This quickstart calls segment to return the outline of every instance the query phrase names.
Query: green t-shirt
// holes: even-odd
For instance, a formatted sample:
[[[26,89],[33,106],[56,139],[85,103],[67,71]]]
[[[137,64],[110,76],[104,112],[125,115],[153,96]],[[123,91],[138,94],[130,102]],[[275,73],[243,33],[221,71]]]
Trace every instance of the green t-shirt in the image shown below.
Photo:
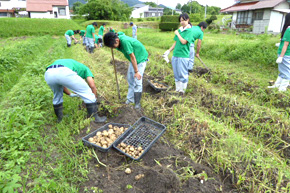
[[[282,51],[284,44],[285,41],[290,42],[290,28],[288,27],[285,32],[282,39],[281,40],[280,45],[278,49],[278,54],[280,55]],[[290,46],[288,46],[286,51],[285,54],[285,55],[289,56],[290,54]]]
[[[109,32],[111,32],[115,33],[115,30],[114,29],[110,29]]]
[[[193,38],[194,38],[192,43],[195,43],[193,42],[197,39],[203,40],[203,36],[204,34],[200,27],[198,26],[192,26],[192,30]]]
[[[78,75],[84,79],[86,79],[88,77],[94,77],[92,73],[88,67],[83,64],[76,61],[77,60],[69,59],[59,59],[55,61],[55,62],[48,66],[48,67],[54,65],[62,65],[68,68],[77,73],[77,75]]]
[[[103,35],[104,27],[102,25],[99,30],[98,35]]]
[[[66,34],[70,36],[74,35],[74,34],[73,30],[67,30],[65,34]]]
[[[178,35],[175,35],[174,40],[175,42],[176,40],[176,44],[173,52],[173,56],[183,58],[189,58],[190,48],[190,44],[194,42],[193,39],[193,33],[192,28],[188,28],[190,29],[185,29],[185,30],[181,32],[179,28],[178,31],[179,33],[183,39],[187,40],[187,42],[186,44],[182,44],[177,36]]]
[[[81,30],[80,32],[80,36],[84,36],[84,35],[86,31],[85,30]]]
[[[120,44],[119,48],[116,49],[120,51],[121,51],[127,59],[131,62],[130,55],[130,54],[134,53],[135,56],[137,61],[137,64],[144,62],[148,59],[148,53],[142,43],[136,39],[129,37],[125,35],[121,35],[119,36],[118,36],[120,40]]]
[[[95,43],[97,44],[100,37],[99,36],[95,34]]]
[[[86,29],[86,37],[89,38],[93,38],[93,33],[95,33],[95,29],[93,25],[91,24],[92,25],[88,25]]]

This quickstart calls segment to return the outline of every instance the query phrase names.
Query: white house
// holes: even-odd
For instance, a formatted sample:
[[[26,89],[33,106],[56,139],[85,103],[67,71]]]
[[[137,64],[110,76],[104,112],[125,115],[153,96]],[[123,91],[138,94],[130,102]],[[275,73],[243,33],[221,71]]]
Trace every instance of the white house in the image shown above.
[[[26,11],[27,11],[30,18],[55,18],[66,19],[70,19],[69,7],[68,0],[27,0],[27,6]]]
[[[19,10],[20,9],[25,9],[26,7],[26,0],[0,0],[0,17],[11,17],[15,16],[15,11]]]
[[[283,26],[286,14],[290,12],[290,0],[240,0],[234,5],[227,8],[221,10],[221,12],[226,13],[232,13],[232,19],[231,28],[235,29],[253,27],[253,33],[260,34],[258,33],[263,33],[267,32],[272,33],[280,33]]]
[[[131,17],[135,18],[139,18],[154,17],[158,17],[163,15],[163,9],[165,8],[150,7],[149,5],[141,4],[137,4],[132,7],[134,8],[132,12]]]

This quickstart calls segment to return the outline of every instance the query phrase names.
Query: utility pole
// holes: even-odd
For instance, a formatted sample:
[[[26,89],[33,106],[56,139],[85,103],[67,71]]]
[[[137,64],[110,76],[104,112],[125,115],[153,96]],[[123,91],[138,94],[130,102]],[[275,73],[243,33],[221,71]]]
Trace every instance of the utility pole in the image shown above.
[[[190,2],[190,15],[192,12],[192,0]]]

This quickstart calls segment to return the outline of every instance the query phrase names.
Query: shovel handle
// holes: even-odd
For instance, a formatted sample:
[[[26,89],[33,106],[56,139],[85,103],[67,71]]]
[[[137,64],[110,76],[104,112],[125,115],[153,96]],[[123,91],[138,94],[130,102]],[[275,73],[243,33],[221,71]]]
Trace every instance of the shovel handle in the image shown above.
[[[204,66],[204,67],[208,69],[208,68],[205,64],[201,59],[200,57],[197,57]]]
[[[120,94],[119,86],[117,77],[117,73],[114,57],[113,48],[111,48],[112,57],[113,61],[114,69],[116,82],[118,95],[119,101],[121,99]]]

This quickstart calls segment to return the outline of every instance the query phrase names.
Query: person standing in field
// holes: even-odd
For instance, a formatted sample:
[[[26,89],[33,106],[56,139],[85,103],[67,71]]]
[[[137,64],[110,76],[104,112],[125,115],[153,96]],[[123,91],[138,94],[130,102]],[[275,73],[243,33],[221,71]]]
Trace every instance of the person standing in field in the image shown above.
[[[120,32],[117,33],[109,32],[105,34],[103,39],[104,45],[111,48],[115,48],[119,51],[123,53],[124,55],[130,62],[127,75],[127,79],[129,87],[128,90],[126,104],[135,103],[135,109],[141,109],[141,105],[140,102],[142,94],[142,88],[143,90],[142,82],[143,74],[145,70],[148,59],[148,53],[145,48],[141,42],[133,38],[127,36]]]
[[[136,39],[137,39],[137,26],[132,23],[134,22],[130,22],[130,26],[132,27],[132,37]]]
[[[192,26],[192,29],[193,41],[190,46],[190,58],[188,66],[188,70],[189,72],[193,72],[194,60],[194,56],[199,57],[199,53],[201,48],[201,44],[203,39],[204,31],[207,27],[207,26],[206,22],[201,22],[197,25],[199,26]],[[198,39],[197,44],[196,54],[195,52],[194,45],[195,47],[194,43],[196,39]]]
[[[86,30],[82,30],[81,29],[80,34],[81,39],[79,40],[83,40],[83,45],[86,45],[86,40],[85,36]]]
[[[285,18],[285,22],[283,28],[282,28],[280,44],[278,50],[278,57],[276,61],[277,64],[278,62],[278,66],[279,74],[273,86],[268,86],[268,88],[278,88],[279,91],[286,91],[287,88],[289,84],[290,78],[290,49],[289,45],[290,39],[290,13],[288,13]]]
[[[106,24],[104,23],[103,23],[99,30],[98,35],[101,39],[103,39],[103,35],[106,30],[105,29]],[[100,44],[101,46],[103,45],[101,44]]]
[[[57,117],[59,123],[63,117],[63,92],[71,97],[81,97],[86,105],[88,116],[92,116],[95,118],[95,122],[105,122],[107,117],[99,117],[97,113],[98,109],[97,102],[97,90],[94,81],[94,77],[92,73],[88,67],[83,64],[76,61],[72,59],[59,59],[54,62],[46,68],[45,76],[45,80],[53,92],[54,96],[53,99],[53,103],[54,111]],[[70,92],[69,89],[74,92],[74,93]]]
[[[78,42],[76,38],[75,39],[74,34],[79,34],[80,32],[80,30],[73,30],[75,31],[71,30],[67,30],[65,33],[65,37],[67,41],[67,47],[71,47],[71,42],[72,42],[71,38],[74,39],[75,43],[77,43]]]
[[[93,53],[94,49],[95,37],[95,28],[97,27],[97,23],[95,22],[91,23],[93,24],[87,26],[86,31],[86,35],[85,33],[86,39],[86,48],[87,52],[92,53]]]
[[[111,26],[109,29],[109,32],[111,32],[115,33],[115,31]]]
[[[190,56],[190,46],[194,41],[193,30],[194,29],[189,26],[190,25],[189,18],[188,14],[184,13],[179,16],[179,19],[181,26],[178,30],[175,30],[175,34],[174,41],[175,41],[169,50],[166,51],[163,56],[165,55],[168,56],[171,51],[174,50],[173,53],[172,62],[172,66],[174,74],[176,88],[176,92],[179,92],[180,94],[184,94],[187,88],[189,71],[188,71]]]

